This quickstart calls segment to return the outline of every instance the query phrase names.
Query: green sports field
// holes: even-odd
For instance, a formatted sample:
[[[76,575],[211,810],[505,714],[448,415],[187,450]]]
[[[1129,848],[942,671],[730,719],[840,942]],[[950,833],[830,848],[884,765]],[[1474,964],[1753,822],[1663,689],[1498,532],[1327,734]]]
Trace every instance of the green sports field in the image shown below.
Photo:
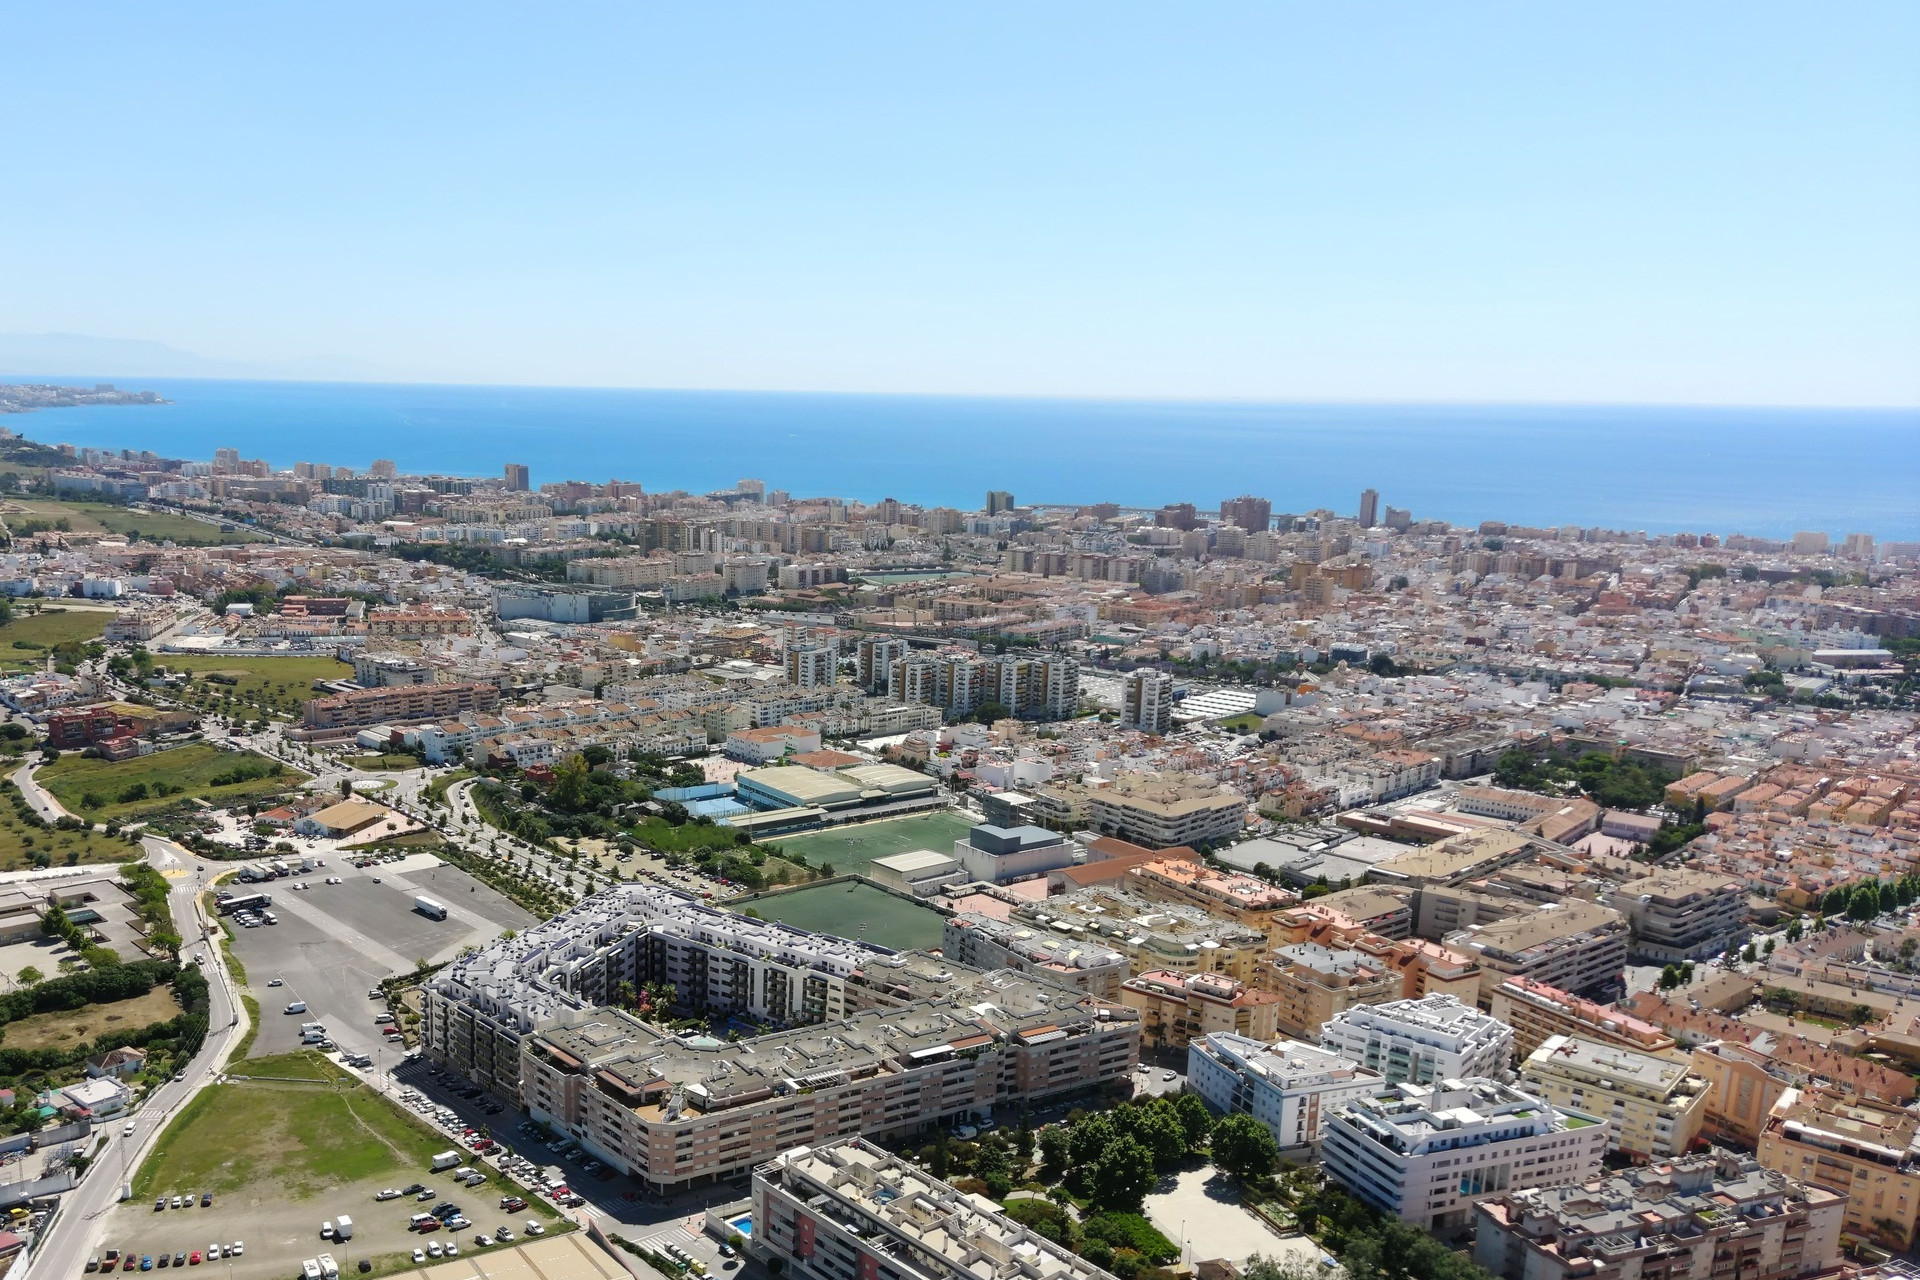
[[[904,900],[865,882],[851,881],[810,886],[774,894],[743,905],[764,919],[775,920],[797,927],[897,949],[940,947],[945,920],[936,910]]]
[[[764,842],[778,849],[800,852],[813,867],[831,863],[835,874],[865,874],[869,863],[877,858],[923,849],[950,854],[955,842],[965,836],[972,825],[965,819],[949,811],[937,812],[837,828]]]

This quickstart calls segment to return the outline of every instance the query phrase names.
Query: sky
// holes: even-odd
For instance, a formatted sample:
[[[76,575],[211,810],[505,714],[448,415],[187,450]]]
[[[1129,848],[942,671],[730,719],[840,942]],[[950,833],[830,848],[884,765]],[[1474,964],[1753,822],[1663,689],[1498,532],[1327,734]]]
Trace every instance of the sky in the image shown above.
[[[569,385],[1176,398],[1898,405],[1920,402],[1920,4],[1897,3],[1211,4],[279,5],[14,5],[0,102],[0,366],[98,355],[92,374],[139,362],[104,339],[158,344],[145,371]]]

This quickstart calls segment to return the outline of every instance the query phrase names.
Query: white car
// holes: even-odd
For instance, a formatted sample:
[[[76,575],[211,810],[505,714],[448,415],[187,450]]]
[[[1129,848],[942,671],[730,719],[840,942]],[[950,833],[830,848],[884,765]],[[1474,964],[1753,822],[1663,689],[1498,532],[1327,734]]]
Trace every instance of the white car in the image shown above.
[[[243,1242],[239,1241],[235,1241],[227,1250],[228,1257],[239,1257],[243,1256],[244,1252]]]
[[[270,987],[279,987],[284,985],[283,979],[277,977],[270,980],[267,985]]]
[[[427,1257],[434,1258],[441,1257],[444,1251],[443,1246],[437,1241],[429,1243],[426,1247]]]
[[[416,1248],[412,1250],[411,1260],[415,1263],[423,1263],[427,1260],[427,1256],[424,1250],[420,1248]]]
[[[449,1257],[457,1257],[460,1253],[459,1245],[457,1241],[450,1240],[444,1245],[443,1252],[444,1256]]]

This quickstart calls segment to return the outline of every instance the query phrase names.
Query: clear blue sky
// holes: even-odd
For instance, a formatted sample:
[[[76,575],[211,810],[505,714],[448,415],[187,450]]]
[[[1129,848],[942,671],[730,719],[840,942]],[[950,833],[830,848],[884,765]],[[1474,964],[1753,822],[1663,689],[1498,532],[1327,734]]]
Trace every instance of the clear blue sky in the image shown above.
[[[1920,391],[1920,4],[1216,4],[314,5],[249,3],[13,5],[0,84],[0,334],[70,333],[144,339],[267,368],[333,356],[404,379],[652,386],[1190,397],[1916,404]]]

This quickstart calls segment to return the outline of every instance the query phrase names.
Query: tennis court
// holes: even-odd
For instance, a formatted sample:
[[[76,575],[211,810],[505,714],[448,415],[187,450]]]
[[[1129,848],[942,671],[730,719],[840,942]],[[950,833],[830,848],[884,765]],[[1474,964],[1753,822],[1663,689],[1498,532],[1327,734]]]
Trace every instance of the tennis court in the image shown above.
[[[836,874],[866,875],[869,864],[876,858],[922,849],[951,854],[954,843],[965,836],[972,825],[967,819],[947,810],[831,829],[767,842],[779,850],[791,850],[803,854],[810,866],[830,862]]]

